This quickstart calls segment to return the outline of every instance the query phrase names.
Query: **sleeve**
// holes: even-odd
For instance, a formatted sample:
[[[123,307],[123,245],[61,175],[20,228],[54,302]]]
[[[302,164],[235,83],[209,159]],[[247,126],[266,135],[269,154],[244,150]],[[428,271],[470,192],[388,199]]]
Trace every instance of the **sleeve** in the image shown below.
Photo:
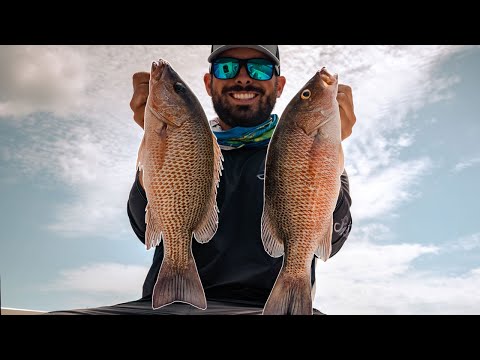
[[[147,199],[145,191],[142,187],[139,182],[139,172],[137,171],[133,185],[131,189],[127,203],[127,212],[130,222],[132,228],[135,233],[142,243],[145,243],[145,234],[146,230],[145,217],[145,211],[147,203]]]
[[[332,245],[331,258],[341,249],[348,237],[352,226],[352,218],[350,210],[351,204],[351,200],[349,188],[349,180],[345,169],[341,176],[341,186],[335,210],[333,216]]]

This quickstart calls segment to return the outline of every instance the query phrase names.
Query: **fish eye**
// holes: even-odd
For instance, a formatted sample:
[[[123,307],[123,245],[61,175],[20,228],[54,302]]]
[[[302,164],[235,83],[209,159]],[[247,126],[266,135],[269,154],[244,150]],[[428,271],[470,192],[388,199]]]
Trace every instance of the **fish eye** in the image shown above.
[[[186,88],[184,84],[180,82],[177,82],[174,84],[174,88],[175,92],[180,93],[184,93],[186,92]]]
[[[305,89],[302,93],[301,95],[301,99],[305,99],[303,100],[310,98],[311,94],[311,91],[309,89]]]

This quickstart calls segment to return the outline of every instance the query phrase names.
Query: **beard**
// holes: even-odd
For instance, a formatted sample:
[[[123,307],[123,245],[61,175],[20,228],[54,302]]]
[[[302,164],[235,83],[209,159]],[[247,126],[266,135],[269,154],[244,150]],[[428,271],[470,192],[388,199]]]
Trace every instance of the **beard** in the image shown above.
[[[229,92],[236,91],[254,91],[262,95],[266,94],[264,90],[250,85],[245,87],[237,85],[222,90],[221,94],[213,91],[213,87],[211,85],[212,95],[212,101],[215,112],[223,122],[232,127],[251,127],[256,126],[266,121],[271,114],[276,103],[276,93],[274,92],[267,96],[263,96],[258,105],[258,110],[249,105],[232,105],[228,103]],[[275,90],[277,87],[277,79],[275,79]]]

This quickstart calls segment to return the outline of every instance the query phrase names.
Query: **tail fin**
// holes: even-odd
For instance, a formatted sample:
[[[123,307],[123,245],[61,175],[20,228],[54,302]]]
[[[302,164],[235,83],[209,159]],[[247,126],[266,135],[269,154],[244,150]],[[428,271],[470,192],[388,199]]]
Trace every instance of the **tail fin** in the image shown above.
[[[313,310],[310,280],[308,276],[302,277],[293,277],[285,275],[282,269],[279,275],[264,307],[263,311],[263,315],[313,315]]]
[[[170,261],[164,258],[157,279],[153,292],[152,299],[152,306],[154,310],[177,301],[186,303],[203,310],[207,309],[207,304],[205,294],[193,256],[185,268],[176,266]]]

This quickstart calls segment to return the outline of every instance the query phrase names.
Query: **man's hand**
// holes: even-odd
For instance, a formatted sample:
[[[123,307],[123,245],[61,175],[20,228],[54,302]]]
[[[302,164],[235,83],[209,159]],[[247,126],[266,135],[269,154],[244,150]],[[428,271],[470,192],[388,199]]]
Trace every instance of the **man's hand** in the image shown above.
[[[149,85],[150,73],[146,72],[137,72],[132,76],[133,84],[133,94],[130,102],[130,106],[133,112],[133,117],[136,123],[144,129],[144,115],[146,103],[149,92]]]
[[[132,76],[133,84],[133,94],[130,102],[130,106],[133,112],[133,117],[136,123],[144,129],[144,114],[149,91],[149,85],[150,73],[146,72],[137,72]],[[143,175],[141,171],[139,175],[139,181],[143,189]]]
[[[341,133],[342,141],[351,135],[353,127],[356,121],[356,117],[354,113],[354,107],[353,102],[352,91],[351,87],[347,85],[339,84],[338,87],[337,100],[339,104],[340,109],[341,123]],[[142,116],[142,122],[143,120],[143,114]]]

